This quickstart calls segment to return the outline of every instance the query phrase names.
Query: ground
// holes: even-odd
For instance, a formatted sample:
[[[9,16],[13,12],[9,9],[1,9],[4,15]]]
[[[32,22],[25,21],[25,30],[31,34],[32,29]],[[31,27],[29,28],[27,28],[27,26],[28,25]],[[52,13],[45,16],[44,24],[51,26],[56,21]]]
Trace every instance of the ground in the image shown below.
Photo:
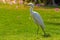
[[[46,32],[50,34],[52,36],[48,37],[43,37],[43,35],[42,37],[43,33],[41,29],[40,27],[39,34],[37,35],[36,33],[38,26],[35,24],[30,15],[29,8],[30,7],[24,7],[13,5],[9,5],[1,4],[0,7],[0,40],[60,40],[60,8],[57,12],[55,9],[56,8],[47,8],[41,7],[39,8],[35,7],[34,10],[38,12],[39,12],[39,13],[42,17],[46,26],[45,29],[46,27]]]

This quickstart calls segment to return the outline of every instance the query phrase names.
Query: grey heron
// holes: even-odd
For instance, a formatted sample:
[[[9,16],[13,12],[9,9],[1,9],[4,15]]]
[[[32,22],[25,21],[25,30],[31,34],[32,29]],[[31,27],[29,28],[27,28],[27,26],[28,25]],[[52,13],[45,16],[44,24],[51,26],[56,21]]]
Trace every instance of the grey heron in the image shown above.
[[[45,29],[45,25],[42,18],[38,12],[33,11],[34,5],[33,3],[28,3],[28,6],[30,6],[30,11],[31,15],[34,20],[34,21],[37,25],[38,26],[39,26],[37,30],[37,34],[38,34],[39,28],[40,26],[44,34],[44,36],[50,36],[46,34]]]

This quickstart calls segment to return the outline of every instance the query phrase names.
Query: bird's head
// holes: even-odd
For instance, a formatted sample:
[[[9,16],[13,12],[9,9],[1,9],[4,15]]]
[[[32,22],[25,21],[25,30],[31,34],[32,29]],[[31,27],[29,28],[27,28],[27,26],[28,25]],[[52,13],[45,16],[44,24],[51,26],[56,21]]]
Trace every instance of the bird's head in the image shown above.
[[[28,6],[31,6],[33,9],[34,5],[33,3],[32,3],[28,3]]]

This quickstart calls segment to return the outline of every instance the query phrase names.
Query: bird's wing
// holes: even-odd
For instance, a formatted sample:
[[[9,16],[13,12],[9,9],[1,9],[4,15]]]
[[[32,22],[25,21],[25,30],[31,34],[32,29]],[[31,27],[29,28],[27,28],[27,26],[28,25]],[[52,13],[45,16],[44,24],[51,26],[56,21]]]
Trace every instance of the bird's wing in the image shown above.
[[[32,16],[35,22],[39,24],[40,25],[44,25],[44,23],[40,15],[41,14],[36,13],[38,12],[34,12],[33,11]]]

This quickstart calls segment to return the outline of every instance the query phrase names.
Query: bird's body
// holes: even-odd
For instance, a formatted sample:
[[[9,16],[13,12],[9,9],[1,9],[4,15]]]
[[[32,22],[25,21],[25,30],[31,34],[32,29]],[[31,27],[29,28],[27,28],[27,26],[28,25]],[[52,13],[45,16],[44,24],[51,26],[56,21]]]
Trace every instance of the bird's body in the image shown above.
[[[44,25],[43,21],[39,13],[35,11],[33,11],[33,9],[34,5],[32,4],[30,8],[30,12],[33,19],[34,19],[35,23],[41,25],[41,26]]]
[[[33,11],[33,9],[34,5],[31,3],[27,5],[32,6],[30,8],[30,12],[32,17],[34,21],[37,25],[38,26],[39,26],[37,30],[37,34],[38,34],[39,28],[40,26],[42,28],[42,32],[43,31],[45,36],[46,36],[45,27],[43,20],[41,16],[38,12]]]
[[[33,19],[35,23],[43,27],[45,27],[45,26],[41,17],[39,13],[38,15],[38,12],[33,11],[31,16],[32,16]]]
[[[34,11],[33,10],[32,6],[30,9],[31,16],[36,24],[37,24],[38,27],[39,25],[37,32],[38,35],[39,27],[41,27],[44,33],[45,34],[46,34],[45,31],[45,26],[43,21],[42,18],[38,12]]]

